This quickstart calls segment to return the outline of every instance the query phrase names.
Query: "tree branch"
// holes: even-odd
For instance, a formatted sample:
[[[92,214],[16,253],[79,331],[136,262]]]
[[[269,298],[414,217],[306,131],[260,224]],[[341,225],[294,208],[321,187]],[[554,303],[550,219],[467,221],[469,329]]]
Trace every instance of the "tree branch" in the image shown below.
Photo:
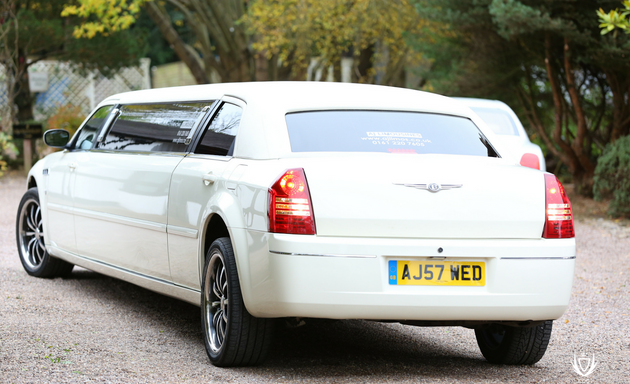
[[[569,43],[569,39],[565,37],[564,42],[564,61],[565,73],[567,80],[567,88],[574,110],[577,121],[577,131],[572,146],[579,161],[582,166],[589,175],[593,175],[595,167],[590,159],[590,145],[588,145],[588,137],[589,133],[582,105],[575,82],[575,75],[572,67]]]
[[[167,42],[172,45],[175,52],[180,59],[187,65],[198,84],[204,84],[209,83],[209,79],[201,65],[199,58],[189,50],[181,37],[172,26],[169,17],[164,13],[161,10],[155,2],[149,2],[144,6],[149,16],[160,30]]]

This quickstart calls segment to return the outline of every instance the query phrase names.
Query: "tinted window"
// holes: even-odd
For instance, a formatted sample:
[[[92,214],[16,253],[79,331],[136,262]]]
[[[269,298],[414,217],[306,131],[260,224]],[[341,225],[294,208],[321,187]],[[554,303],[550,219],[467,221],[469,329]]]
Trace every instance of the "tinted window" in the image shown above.
[[[242,109],[235,105],[226,103],[221,108],[213,119],[207,130],[205,131],[201,140],[194,153],[202,154],[217,155],[232,155],[235,137],[239,126],[242,113]]]
[[[75,149],[91,149],[93,146],[93,144],[96,139],[98,131],[102,128],[110,111],[112,110],[113,106],[104,106],[96,111],[94,114],[83,127],[79,133],[77,139],[75,143]]]
[[[97,147],[101,149],[135,151],[180,152],[185,152],[187,145],[186,138],[190,136],[191,131],[199,122],[205,113],[202,108],[211,105],[211,101],[201,103],[179,103],[136,105],[127,105],[120,108],[121,112],[103,143]]]
[[[287,114],[286,117],[292,152],[378,152],[432,154],[453,154],[497,157],[496,153],[472,121],[466,118],[444,115],[424,113],[379,111],[318,111]]]
[[[484,121],[493,132],[500,135],[511,135],[520,136],[512,118],[508,113],[502,110],[498,109],[471,107],[474,112],[478,114],[480,118]]]

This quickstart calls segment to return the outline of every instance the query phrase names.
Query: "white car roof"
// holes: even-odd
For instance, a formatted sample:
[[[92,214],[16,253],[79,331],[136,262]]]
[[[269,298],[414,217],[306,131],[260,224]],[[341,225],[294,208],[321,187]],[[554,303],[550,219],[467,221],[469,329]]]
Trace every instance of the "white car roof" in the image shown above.
[[[144,90],[117,94],[105,99],[102,104],[120,103],[125,104],[170,101],[214,100],[226,95],[242,99],[247,102],[286,112],[310,110],[355,108],[362,109],[376,109],[421,111],[441,113],[449,113],[460,115],[462,110],[448,97],[421,91],[385,86],[344,83],[318,82],[252,82],[248,83],[227,83]]]
[[[113,95],[102,101],[99,105],[195,101],[216,100],[226,95],[246,101],[248,113],[244,113],[239,130],[239,136],[248,135],[248,140],[237,140],[234,155],[260,159],[288,156],[291,152],[287,132],[285,114],[301,111],[364,109],[369,110],[412,111],[445,114],[470,118],[482,131],[499,152],[504,152],[494,134],[472,111],[451,98],[427,92],[394,87],[348,83],[316,82],[244,82],[242,83],[227,83],[143,90]]]

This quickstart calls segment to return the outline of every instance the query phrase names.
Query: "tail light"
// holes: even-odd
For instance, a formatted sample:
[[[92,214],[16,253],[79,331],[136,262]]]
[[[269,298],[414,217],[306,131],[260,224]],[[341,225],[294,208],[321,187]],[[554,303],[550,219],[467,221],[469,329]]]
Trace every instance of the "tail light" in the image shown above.
[[[531,168],[540,170],[540,163],[539,158],[535,154],[529,153],[524,153],[520,161],[520,165],[522,166],[529,167]]]
[[[313,235],[316,234],[311,199],[307,181],[303,169],[300,168],[287,170],[269,189],[269,231],[276,233],[305,234]]]
[[[562,185],[554,175],[550,174],[545,174],[546,206],[545,226],[543,232],[543,238],[570,238],[575,237],[574,232],[573,218],[571,204]]]

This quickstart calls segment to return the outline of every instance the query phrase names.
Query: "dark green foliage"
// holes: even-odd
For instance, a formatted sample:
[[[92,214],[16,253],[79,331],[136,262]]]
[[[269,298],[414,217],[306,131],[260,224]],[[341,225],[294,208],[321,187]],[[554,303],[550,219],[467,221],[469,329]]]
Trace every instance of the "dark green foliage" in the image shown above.
[[[434,61],[430,69],[420,74],[433,91],[449,95],[498,99],[514,108],[533,140],[545,148],[550,171],[570,172],[579,194],[591,194],[594,170],[597,158],[608,143],[630,133],[630,34],[622,34],[601,36],[596,12],[600,7],[607,11],[621,6],[620,0],[414,0],[420,17],[450,25],[451,34],[432,36],[435,43],[423,43],[430,39],[418,39],[415,48]],[[569,94],[574,88],[577,92],[577,103]]]
[[[144,53],[144,32],[137,29],[132,29],[90,39],[85,38],[77,39],[72,36],[73,29],[82,20],[74,17],[65,18],[60,16],[64,5],[74,3],[67,0],[51,0],[47,1],[29,0],[18,2],[16,12],[19,28],[19,44],[18,49],[32,60],[47,59],[53,59],[72,62],[81,67],[100,69],[106,76],[123,66],[136,65]],[[10,37],[7,42],[11,44],[15,41]]]
[[[19,121],[33,120],[32,108],[33,98],[28,85],[28,66],[41,60],[54,60],[71,62],[78,71],[97,69],[105,76],[111,76],[122,67],[137,65],[146,50],[145,40],[146,32],[138,27],[104,36],[99,35],[91,39],[86,38],[76,39],[73,35],[73,30],[82,20],[76,17],[60,17],[64,5],[76,3],[72,0],[21,0],[15,2],[15,7],[10,9],[9,17],[3,21],[3,30],[7,32],[0,44],[4,54],[0,56],[0,64],[4,65],[10,77],[15,79],[14,101],[18,110],[17,117]],[[18,39],[16,44],[16,29]]]
[[[630,218],[630,136],[625,136],[607,146],[598,160],[597,166],[595,171],[593,192],[596,200],[601,200],[605,198],[612,198],[609,207],[609,214],[615,217],[625,217]]]

